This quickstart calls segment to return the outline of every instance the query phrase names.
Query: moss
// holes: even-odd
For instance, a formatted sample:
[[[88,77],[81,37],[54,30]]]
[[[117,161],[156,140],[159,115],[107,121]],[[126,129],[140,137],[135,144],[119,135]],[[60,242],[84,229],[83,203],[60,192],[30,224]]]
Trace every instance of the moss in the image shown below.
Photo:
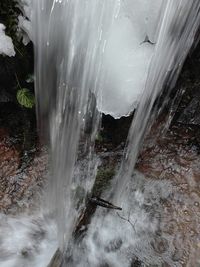
[[[104,166],[101,166],[98,170],[94,186],[92,192],[92,194],[96,196],[100,196],[102,192],[106,190],[110,184],[110,182],[114,176],[115,175],[115,171],[114,167],[109,167],[105,168]]]
[[[95,142],[97,143],[95,144],[101,144],[105,141],[104,140],[101,134],[99,132],[96,136]]]

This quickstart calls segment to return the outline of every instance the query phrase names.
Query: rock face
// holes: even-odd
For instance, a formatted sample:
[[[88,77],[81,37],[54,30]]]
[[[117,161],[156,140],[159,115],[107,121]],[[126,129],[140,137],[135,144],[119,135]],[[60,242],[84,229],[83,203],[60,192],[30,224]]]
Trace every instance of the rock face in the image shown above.
[[[137,169],[144,174],[147,179],[152,179],[162,181],[166,179],[173,185],[172,196],[162,203],[162,209],[158,235],[155,238],[155,242],[152,243],[154,250],[160,255],[167,266],[199,266],[200,260],[199,256],[200,254],[200,226],[200,164],[200,103],[200,46],[197,46],[196,50],[189,56],[185,64],[175,90],[182,90],[182,93],[178,94],[178,98],[176,104],[171,107],[171,113],[168,118],[164,116],[154,124],[149,134],[146,139],[137,164]],[[163,125],[168,125],[167,128],[163,132]],[[165,259],[168,254],[168,261]]]
[[[200,45],[198,45],[194,51],[189,56],[185,63],[184,67],[177,85],[177,88],[181,88],[185,91],[184,92],[180,98],[180,103],[176,111],[175,118],[177,122],[182,124],[182,128],[184,125],[199,126],[200,124]]]
[[[198,94],[194,95],[189,104],[183,111],[183,112],[180,116],[178,120],[179,123],[190,125],[196,125],[200,126],[200,88],[199,86],[199,90]]]
[[[185,129],[173,126],[169,132],[163,137],[159,137],[156,141],[151,138],[156,135],[155,131],[150,133],[151,137],[147,138],[146,142],[137,165],[138,170],[144,174],[148,179],[156,179],[161,181],[166,179],[173,184],[172,197],[162,203],[163,207],[160,225],[161,234],[158,240],[155,241],[154,247],[156,251],[159,249],[159,254],[164,253],[160,250],[165,249],[174,264],[180,264],[180,266],[197,266],[200,250],[200,242],[199,238],[200,234],[200,216],[200,182],[199,149],[193,138],[194,134],[194,130]],[[166,248],[166,243],[171,243],[171,245]],[[200,128],[197,133],[200,134]]]
[[[30,207],[33,206],[33,200],[35,196],[36,192],[39,193],[44,177],[46,173],[47,159],[47,152],[38,150],[37,148],[32,159],[27,165],[24,169],[21,164],[21,151],[16,146],[12,144],[10,136],[6,133],[4,129],[0,129],[0,189],[0,210],[7,213],[12,211],[12,213],[18,212]]]
[[[24,118],[24,112],[13,104],[3,103],[5,104],[0,104],[0,176],[0,210],[7,213],[12,211],[12,213],[23,210],[33,205],[33,201],[36,196],[37,191],[41,190],[42,181],[46,173],[47,163],[47,152],[38,145],[36,141],[35,123],[33,117],[28,113]]]

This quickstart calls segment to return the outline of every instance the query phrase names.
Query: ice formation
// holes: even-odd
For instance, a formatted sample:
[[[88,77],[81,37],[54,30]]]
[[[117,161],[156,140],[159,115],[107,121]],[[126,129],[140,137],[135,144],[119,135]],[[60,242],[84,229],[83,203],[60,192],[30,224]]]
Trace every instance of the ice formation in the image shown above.
[[[127,0],[123,3],[121,0],[119,14],[114,21],[112,26],[105,46],[104,59],[104,66],[106,74],[106,79],[104,87],[96,93],[97,97],[97,104],[99,111],[111,115],[116,118],[130,114],[136,106],[144,89],[151,59],[156,45],[157,33],[157,29],[162,9],[162,0],[156,0],[153,4],[148,1],[133,1]]]
[[[124,0],[126,1],[113,1],[112,8],[107,9],[107,18],[104,14],[104,20],[100,26],[97,22],[99,14],[92,20],[97,30],[102,26],[102,37],[92,31],[84,33],[87,38],[83,38],[79,37],[79,43],[74,43],[74,58],[78,57],[78,54],[85,45],[85,39],[90,39],[90,44],[91,48],[96,47],[98,51],[93,60],[91,69],[98,65],[100,66],[100,72],[104,73],[98,82],[95,81],[99,79],[98,69],[93,72],[93,78],[94,80],[91,84],[91,90],[93,90],[96,96],[98,110],[103,113],[111,115],[116,118],[129,115],[136,107],[145,86],[150,63],[156,44],[158,28],[163,9],[164,0],[155,0],[152,4],[149,0],[138,1]],[[31,32],[31,27],[30,22],[26,18],[31,19],[31,0],[19,0],[24,12],[24,16],[19,16],[19,22],[20,28],[27,33],[32,41],[35,42]],[[67,4],[70,8],[71,3],[66,4],[65,1],[53,1],[53,7],[61,5],[67,12]],[[96,1],[91,1],[87,2],[91,9],[84,16],[90,17],[92,14],[93,5],[101,5]],[[105,21],[111,21],[114,11],[116,15],[111,26]],[[52,18],[48,18],[46,22],[46,30],[48,33],[48,21]],[[85,61],[88,61],[88,56],[85,54]],[[60,41],[65,37],[59,35]],[[103,48],[98,49],[102,44],[104,41]],[[69,37],[68,44],[72,41]],[[102,1],[102,5],[105,5],[105,1]],[[65,28],[66,34],[67,37],[67,28]],[[64,30],[61,35],[65,35]],[[81,68],[85,68],[84,63]],[[81,6],[85,2],[81,4],[76,4]],[[68,23],[72,24],[73,20]]]
[[[22,40],[25,45],[27,45],[32,38],[32,26],[31,22],[32,10],[32,1],[30,0],[18,0],[19,6],[22,12],[22,15],[19,15],[18,18],[18,23],[19,35],[22,36]]]
[[[8,56],[12,57],[10,56],[15,56],[15,52],[14,47],[12,41],[12,39],[8,36],[5,34],[5,26],[2,24],[0,24],[0,55]]]

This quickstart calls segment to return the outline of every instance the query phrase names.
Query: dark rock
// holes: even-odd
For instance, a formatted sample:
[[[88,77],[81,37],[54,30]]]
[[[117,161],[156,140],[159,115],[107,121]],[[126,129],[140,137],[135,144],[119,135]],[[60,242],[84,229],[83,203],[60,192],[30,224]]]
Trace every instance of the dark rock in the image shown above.
[[[14,101],[13,100],[13,96],[8,92],[6,90],[2,89],[0,93],[0,103],[5,103]]]
[[[60,267],[62,263],[63,259],[63,253],[58,249],[53,256],[53,257],[50,262],[48,266],[49,267]]]
[[[102,263],[97,267],[110,267],[110,265],[109,264],[105,262],[106,263]]]
[[[195,95],[192,99],[189,104],[183,111],[183,112],[178,119],[178,122],[183,124],[192,125],[196,125],[200,126],[200,93],[199,95]]]
[[[120,239],[116,239],[111,242],[109,244],[106,248],[106,251],[109,252],[114,252],[120,249],[122,245],[122,240]]]
[[[158,236],[158,238],[157,236],[152,244],[153,247],[156,252],[160,254],[166,252],[168,250],[169,246],[168,242],[165,238],[161,237]]]
[[[136,258],[132,260],[130,267],[141,267],[142,266],[142,262],[138,259]]]

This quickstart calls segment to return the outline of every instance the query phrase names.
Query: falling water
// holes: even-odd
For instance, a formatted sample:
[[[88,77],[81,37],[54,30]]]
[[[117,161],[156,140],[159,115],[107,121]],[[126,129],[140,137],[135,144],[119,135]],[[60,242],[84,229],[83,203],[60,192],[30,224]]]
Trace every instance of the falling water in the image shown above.
[[[65,266],[85,267],[90,266],[131,266],[134,255],[147,265],[152,264],[162,265],[162,258],[153,251],[151,245],[151,238],[158,228],[158,218],[154,216],[152,220],[143,207],[150,205],[154,208],[160,207],[160,200],[169,198],[173,186],[167,181],[147,181],[144,176],[134,171],[136,161],[146,130],[150,124],[149,119],[158,98],[167,82],[168,86],[168,94],[173,88],[184,61],[193,42],[199,23],[200,2],[196,0],[158,0],[154,1],[122,0],[33,0],[33,39],[35,47],[35,72],[36,76],[35,89],[37,105],[37,115],[38,125],[41,135],[48,143],[50,148],[51,168],[45,195],[45,199],[42,210],[46,215],[40,219],[40,224],[48,224],[46,228],[47,235],[46,242],[53,244],[46,250],[42,242],[45,260],[34,262],[28,265],[41,267],[43,263],[47,264],[47,254],[51,258],[56,245],[63,251],[71,249],[70,254],[70,263],[66,262]],[[98,161],[93,150],[94,141],[100,124],[100,113],[110,114],[116,118],[128,115],[137,107],[131,127],[121,167],[113,182],[113,186],[104,195],[108,197],[112,196],[116,203],[123,207],[122,214],[97,210],[91,223],[86,236],[78,245],[73,243],[73,233],[80,215],[84,208],[86,199],[92,188],[95,178]],[[51,234],[55,233],[54,221],[56,221],[58,237],[51,239]],[[164,256],[168,264],[174,264],[167,252]],[[35,229],[35,224],[25,220],[25,225]],[[28,230],[20,224],[24,230],[25,236]],[[10,262],[6,266],[17,266]],[[33,249],[35,258],[36,251],[34,243]],[[13,218],[9,221],[13,228]],[[7,238],[5,242],[9,243],[11,239]],[[23,266],[28,266],[26,261]]]
[[[150,65],[145,87],[134,117],[129,133],[124,157],[119,172],[116,176],[113,186],[106,196],[112,196],[115,202],[123,207],[123,214],[104,213],[103,211],[98,211],[92,222],[88,235],[83,245],[91,252],[87,257],[86,262],[83,259],[75,261],[75,266],[87,266],[87,260],[91,266],[98,266],[102,264],[108,264],[108,266],[134,266],[134,258],[139,259],[146,264],[145,266],[153,265],[160,266],[166,261],[171,266],[182,266],[181,263],[175,263],[173,262],[170,250],[161,257],[156,255],[152,248],[153,237],[159,228],[159,217],[152,216],[145,211],[144,206],[151,206],[152,210],[155,204],[158,213],[158,207],[157,203],[162,199],[169,199],[172,192],[172,186],[169,181],[165,180],[159,182],[155,181],[148,182],[139,174],[134,172],[134,168],[146,131],[151,125],[150,117],[155,118],[157,110],[155,104],[157,98],[161,95],[166,83],[168,87],[168,92],[165,92],[167,98],[174,87],[180,71],[190,48],[194,40],[200,21],[200,1],[178,1],[168,0],[166,3],[160,25],[154,53]],[[198,260],[196,257],[194,265],[196,266]],[[76,252],[74,258],[78,257]],[[168,243],[170,239],[165,239]]]
[[[167,79],[170,85],[169,91],[173,86],[183,63],[192,44],[198,25],[200,4],[196,1],[157,1],[153,12],[151,7],[144,8],[145,1],[141,4],[137,1],[84,1],[80,0],[68,1],[38,1],[34,2],[35,15],[34,20],[35,33],[34,37],[35,47],[36,85],[37,106],[40,131],[45,132],[50,141],[52,173],[48,182],[47,196],[48,210],[56,215],[60,248],[66,248],[72,237],[74,226],[84,204],[77,211],[76,206],[77,196],[75,192],[77,187],[81,185],[85,195],[91,190],[95,175],[95,164],[91,166],[91,148],[99,123],[99,115],[96,108],[115,117],[129,114],[139,100],[139,104],[129,134],[125,158],[113,186],[114,198],[119,204],[126,203],[123,208],[131,217],[132,203],[127,195],[131,195],[132,179],[132,173],[153,106]],[[84,149],[88,157],[88,164],[89,171],[84,179],[74,177],[74,171],[77,160],[77,153],[81,142],[86,142]],[[96,225],[100,225],[104,214],[99,214],[94,220]],[[109,213],[104,220],[112,224],[115,219]],[[109,260],[114,266],[118,266],[118,257],[116,256]],[[135,9],[140,8],[144,15],[143,20],[136,14]],[[99,260],[94,255],[90,265],[95,267]],[[105,229],[106,235],[116,238],[116,233]],[[120,240],[128,234],[129,230],[120,231]],[[122,258],[121,264],[126,264],[126,258]],[[120,227],[120,224],[116,223],[115,227]],[[146,257],[150,253],[147,248]],[[100,242],[101,238],[101,234],[98,232]],[[103,227],[100,232],[105,232]],[[131,101],[127,101],[130,95]],[[166,183],[165,188],[170,187]]]
[[[150,122],[149,119],[156,100],[161,93],[166,83],[168,84],[168,92],[166,93],[166,98],[169,96],[170,92],[174,87],[180,71],[193,42],[200,22],[200,13],[199,15],[200,3],[197,1],[177,1],[169,0],[166,5],[162,20],[155,50],[150,66],[145,88],[133,120],[128,136],[126,153],[119,174],[117,184],[118,189],[114,188],[116,198],[118,198],[129,182],[139,153],[145,133]]]
[[[112,14],[107,14],[107,10],[111,10],[110,7],[115,5],[113,1],[108,3],[80,1],[35,1],[34,5],[35,11],[35,43],[36,49],[35,53],[36,77],[36,91],[38,111],[38,121],[41,122],[40,129],[46,132],[50,139],[52,174],[49,180],[47,192],[47,203],[49,203],[49,210],[55,213],[59,231],[60,248],[67,244],[73,231],[73,228],[79,213],[76,208],[77,196],[76,191],[78,187],[82,187],[86,195],[91,188],[95,176],[91,169],[92,161],[88,159],[87,170],[88,168],[87,179],[80,177],[76,180],[74,176],[75,163],[77,162],[77,151],[81,143],[85,143],[82,153],[85,153],[85,157],[90,157],[91,151],[91,142],[94,141],[96,130],[98,126],[99,116],[96,110],[96,102],[94,98],[95,87],[101,86],[102,77],[104,74],[101,70],[101,57],[107,32],[107,29],[102,32],[101,26],[104,19],[107,27],[111,24],[116,12],[114,8]]]

